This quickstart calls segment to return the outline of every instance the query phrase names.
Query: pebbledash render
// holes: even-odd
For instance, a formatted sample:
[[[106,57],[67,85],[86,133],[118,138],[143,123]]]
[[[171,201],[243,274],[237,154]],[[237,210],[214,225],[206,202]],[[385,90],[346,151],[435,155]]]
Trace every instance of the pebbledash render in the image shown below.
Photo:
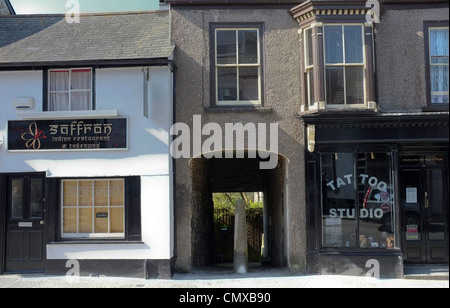
[[[263,266],[286,267],[293,272],[313,274],[340,274],[402,278],[404,264],[448,264],[448,109],[449,97],[448,74],[448,3],[444,1],[299,1],[192,1],[169,0],[171,15],[171,36],[175,45],[174,60],[176,64],[176,122],[186,123],[192,133],[201,132],[201,151],[176,160],[175,213],[176,226],[175,251],[175,269],[185,271],[222,261],[216,250],[221,244],[214,235],[212,193],[257,191],[264,193],[264,247],[261,258]],[[272,169],[260,169],[260,162],[267,162],[270,141],[266,134],[266,151],[260,148],[254,156],[254,127],[270,127],[271,123],[278,127],[278,164]],[[231,123],[236,130],[235,142],[216,147],[214,140],[224,141]]]
[[[172,55],[174,47],[170,40],[168,11],[106,14],[81,14],[79,22],[69,22],[64,15],[21,15],[0,17],[0,273],[41,271],[51,274],[100,275],[150,278],[171,278],[172,272],[174,226],[173,213],[173,167],[169,149],[170,141],[169,131],[173,121],[173,84]]]

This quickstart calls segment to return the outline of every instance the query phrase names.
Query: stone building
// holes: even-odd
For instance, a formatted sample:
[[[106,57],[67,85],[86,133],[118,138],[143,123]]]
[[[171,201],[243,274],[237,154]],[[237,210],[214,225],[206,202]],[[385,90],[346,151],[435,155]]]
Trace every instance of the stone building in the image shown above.
[[[271,266],[285,266],[294,272],[322,274],[380,275],[384,277],[402,277],[404,264],[421,264],[448,263],[448,1],[299,1],[190,1],[170,0],[172,39],[175,45],[174,61],[177,65],[176,121],[186,123],[198,143],[193,152],[176,161],[176,269],[188,271],[195,267],[214,263],[214,247],[212,233],[212,193],[227,191],[264,191],[265,243]],[[267,152],[261,149],[254,155],[254,140],[261,141],[262,136],[251,132],[251,128],[271,127],[278,127],[278,163],[274,169],[265,170],[257,167]],[[251,133],[225,142],[227,131],[232,128]]]

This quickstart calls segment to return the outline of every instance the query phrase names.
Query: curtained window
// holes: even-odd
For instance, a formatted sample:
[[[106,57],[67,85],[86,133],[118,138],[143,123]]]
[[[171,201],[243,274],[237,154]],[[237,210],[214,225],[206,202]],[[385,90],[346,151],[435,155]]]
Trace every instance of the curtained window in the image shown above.
[[[92,96],[92,69],[72,69],[50,70],[49,73],[49,86],[48,111],[68,111],[91,110],[93,109]]]
[[[443,28],[429,28],[429,57],[430,77],[431,99],[431,104],[449,104],[449,28],[441,27]]]

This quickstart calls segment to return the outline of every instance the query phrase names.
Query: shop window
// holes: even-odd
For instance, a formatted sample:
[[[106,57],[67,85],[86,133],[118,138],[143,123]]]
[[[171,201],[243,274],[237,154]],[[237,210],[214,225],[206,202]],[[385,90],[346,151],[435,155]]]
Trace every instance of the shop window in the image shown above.
[[[49,70],[48,75],[48,96],[47,111],[71,111],[90,110],[94,109],[93,106],[92,92],[93,86],[93,74],[92,69],[89,68],[85,69],[67,69]]]
[[[429,89],[428,93],[429,99],[429,106],[433,107],[436,106],[441,106],[445,103],[448,108],[449,100],[449,35],[448,20],[447,22],[447,27],[438,27],[432,25],[438,25],[440,23],[426,24],[425,29],[428,39],[426,40],[427,48],[426,52],[427,56],[426,63]]]
[[[213,78],[214,82],[213,86],[215,90],[212,96],[214,98],[213,105],[218,106],[257,106],[262,104],[262,91],[261,87],[262,65],[260,47],[261,49],[261,27],[234,27],[232,28],[215,26],[213,34],[214,36],[214,44],[213,48],[214,52],[213,60],[214,74]]]
[[[124,179],[92,179],[88,180],[62,180],[61,191],[62,200],[61,227],[63,238],[124,238],[125,230],[125,186]]]
[[[394,196],[393,163],[391,153],[369,153],[321,153],[322,192],[322,248],[360,249],[392,249],[397,248],[395,229],[395,207]]]

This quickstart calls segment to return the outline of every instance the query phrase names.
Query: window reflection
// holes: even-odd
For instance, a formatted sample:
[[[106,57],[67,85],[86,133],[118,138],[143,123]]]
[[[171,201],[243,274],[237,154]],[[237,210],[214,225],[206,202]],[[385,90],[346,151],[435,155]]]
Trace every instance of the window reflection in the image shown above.
[[[323,247],[377,249],[391,249],[396,247],[394,229],[395,231],[395,212],[392,157],[391,153],[327,153],[321,155],[322,185],[323,198],[322,213]]]

